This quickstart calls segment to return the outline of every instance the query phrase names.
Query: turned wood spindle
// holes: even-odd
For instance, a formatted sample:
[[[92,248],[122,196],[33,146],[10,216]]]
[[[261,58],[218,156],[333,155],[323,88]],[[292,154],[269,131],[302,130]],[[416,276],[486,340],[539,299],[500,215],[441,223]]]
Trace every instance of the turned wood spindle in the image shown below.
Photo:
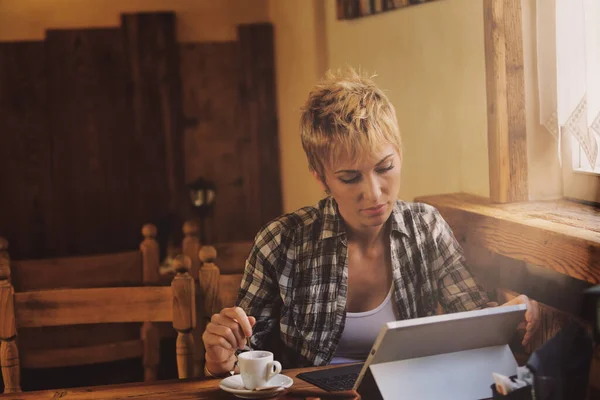
[[[149,322],[143,322],[141,329],[141,337],[144,349],[143,354],[144,382],[152,382],[157,380],[158,368],[160,361],[160,343],[159,330],[155,323]]]
[[[200,246],[199,231],[200,231],[198,222],[194,220],[189,220],[184,223],[183,228],[184,238],[182,242],[182,253],[191,259],[191,274],[197,285],[199,275],[200,261],[198,257]],[[203,321],[203,317],[196,321],[198,322],[193,332],[195,348],[194,363],[194,377],[203,376],[204,362],[204,345],[202,341],[202,335],[206,325]],[[200,313],[203,309],[203,305],[201,293],[196,285],[197,292],[196,299],[196,310]]]
[[[203,295],[205,318],[210,319],[213,314],[220,312],[221,306],[219,299],[220,273],[219,269],[214,263],[217,256],[217,250],[212,246],[202,246],[199,252],[199,258],[201,262],[201,267],[199,273],[199,283],[200,289]]]
[[[143,280],[145,284],[155,284],[160,282],[160,276],[159,269],[160,265],[159,254],[159,246],[156,240],[157,230],[156,226],[152,224],[145,224],[142,228],[142,234],[144,239],[140,245],[140,251],[142,252],[143,264]]]
[[[193,330],[196,325],[195,292],[195,286],[193,278],[190,274],[191,264],[190,258],[184,255],[180,255],[173,261],[173,266],[177,274],[171,284],[174,298],[173,307],[173,327],[178,332],[176,344],[177,361],[179,378],[182,379],[192,377],[194,373],[194,345]]]
[[[183,228],[184,238],[182,242],[182,253],[188,257],[189,257],[192,263],[191,266],[191,273],[192,277],[196,280],[198,279],[198,273],[200,265],[200,261],[197,256],[200,248],[199,231],[199,226],[197,222],[192,220],[184,222]]]
[[[21,391],[20,384],[20,374],[19,355],[16,343],[16,329],[14,309],[14,290],[9,280],[11,275],[10,266],[10,260],[8,252],[8,241],[4,238],[0,236],[0,365],[5,388],[3,393],[16,393]]]
[[[144,224],[141,231],[144,238],[140,245],[140,250],[142,253],[143,273],[143,283],[146,285],[154,285],[158,284],[160,279],[159,270],[159,246],[156,240],[157,230],[156,226],[152,224]],[[159,330],[156,323],[148,322],[143,322],[141,329],[141,337],[144,349],[143,354],[144,379],[148,382],[157,380],[158,368],[160,361],[160,343]]]

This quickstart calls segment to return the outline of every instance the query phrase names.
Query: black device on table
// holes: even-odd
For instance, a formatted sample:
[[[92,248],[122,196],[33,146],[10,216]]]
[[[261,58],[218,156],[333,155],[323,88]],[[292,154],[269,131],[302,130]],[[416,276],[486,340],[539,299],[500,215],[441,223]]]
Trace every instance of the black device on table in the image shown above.
[[[298,374],[297,377],[322,389],[328,391],[339,391],[352,390],[355,382],[358,378],[364,363],[358,363],[345,366],[336,367],[328,369],[302,373]]]

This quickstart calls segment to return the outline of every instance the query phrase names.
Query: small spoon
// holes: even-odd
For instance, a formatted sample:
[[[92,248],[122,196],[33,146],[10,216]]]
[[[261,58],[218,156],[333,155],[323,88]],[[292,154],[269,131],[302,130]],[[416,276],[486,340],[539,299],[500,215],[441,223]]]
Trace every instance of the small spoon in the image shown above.
[[[231,376],[235,375],[235,368],[238,364],[238,355],[241,353],[253,350],[251,346],[250,337],[246,337],[246,344],[243,349],[237,350],[235,353],[236,360],[234,364],[234,368],[233,370],[229,372]]]

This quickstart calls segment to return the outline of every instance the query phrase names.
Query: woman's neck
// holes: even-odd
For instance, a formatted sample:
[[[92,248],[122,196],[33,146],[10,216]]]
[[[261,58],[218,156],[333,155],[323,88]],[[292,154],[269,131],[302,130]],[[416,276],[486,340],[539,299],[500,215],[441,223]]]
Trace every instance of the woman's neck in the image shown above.
[[[388,230],[388,222],[382,225],[374,227],[353,227],[348,224],[346,224],[347,229],[348,241],[355,243],[360,247],[364,249],[370,249],[380,244],[385,241],[385,235]]]

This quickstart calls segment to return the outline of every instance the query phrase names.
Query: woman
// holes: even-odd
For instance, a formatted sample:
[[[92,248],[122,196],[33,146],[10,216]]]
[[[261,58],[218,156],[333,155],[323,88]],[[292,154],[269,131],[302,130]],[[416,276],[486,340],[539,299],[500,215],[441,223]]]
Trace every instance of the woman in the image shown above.
[[[234,369],[235,351],[244,347],[249,336],[253,348],[271,350],[285,368],[365,360],[383,322],[433,315],[439,303],[446,312],[466,311],[491,306],[485,293],[477,285],[466,267],[461,249],[448,226],[435,208],[424,204],[410,203],[397,200],[401,177],[402,146],[394,108],[383,92],[370,79],[350,71],[331,74],[310,93],[301,118],[301,139],[312,173],[328,195],[315,206],[284,215],[267,224],[257,235],[247,262],[236,307],[225,309],[213,316],[203,336],[206,353],[206,373],[214,377]],[[527,303],[525,343],[529,340],[539,321],[537,304],[523,295],[510,303]]]

